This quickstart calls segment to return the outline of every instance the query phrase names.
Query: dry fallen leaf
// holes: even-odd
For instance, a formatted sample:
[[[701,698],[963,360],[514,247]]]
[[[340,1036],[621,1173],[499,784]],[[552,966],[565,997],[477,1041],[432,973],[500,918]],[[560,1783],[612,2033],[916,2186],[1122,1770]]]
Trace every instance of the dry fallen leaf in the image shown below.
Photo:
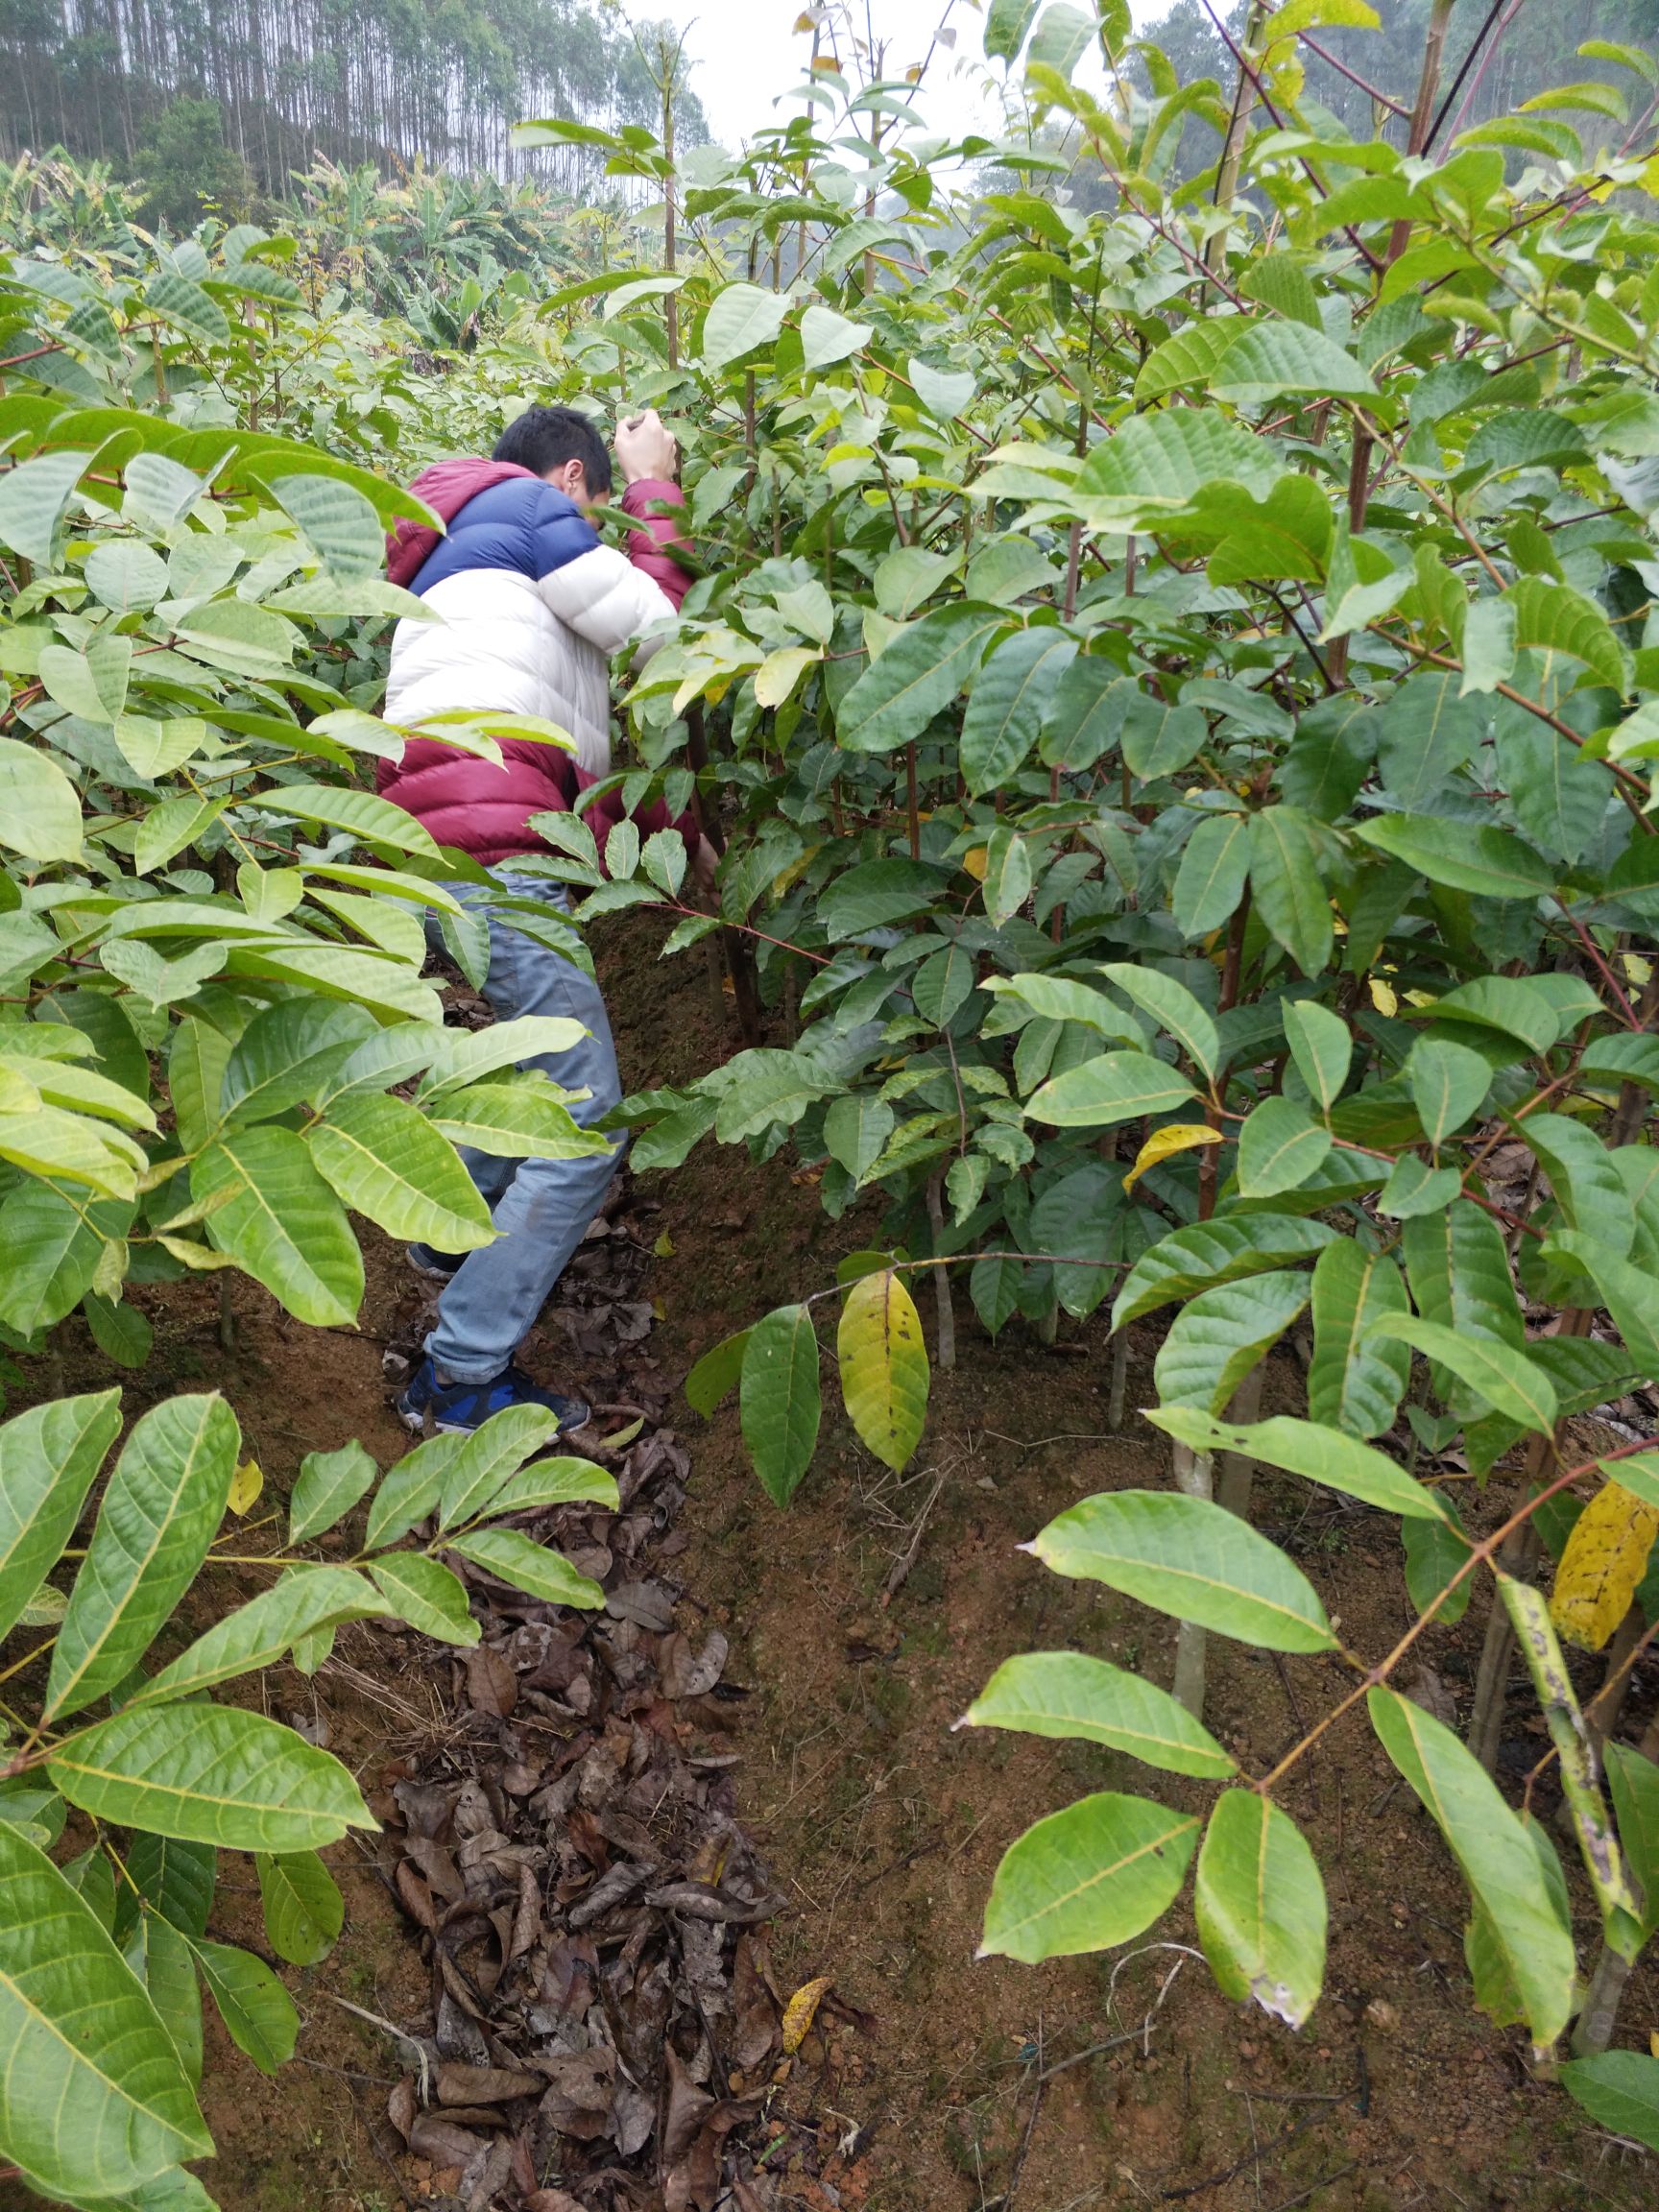
[[[810,2030],[821,2001],[831,1984],[832,1977],[821,1977],[804,1984],[794,1992],[785,2008],[781,2027],[782,2051],[791,2055],[796,2053]]]

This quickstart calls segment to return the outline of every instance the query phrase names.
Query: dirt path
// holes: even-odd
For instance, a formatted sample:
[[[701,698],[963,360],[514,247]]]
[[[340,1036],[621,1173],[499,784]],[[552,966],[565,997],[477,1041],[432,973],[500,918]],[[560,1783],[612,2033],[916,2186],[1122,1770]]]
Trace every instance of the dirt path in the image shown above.
[[[693,1777],[653,1887],[684,1877],[785,1900],[772,1924],[724,1922],[697,1975],[675,1975],[711,2013],[727,2080],[679,2081],[651,2123],[693,2179],[668,2200],[756,2212],[1063,2212],[1154,2203],[1365,2212],[1419,2205],[1521,2212],[1652,2202],[1654,2164],[1611,2143],[1523,2067],[1518,2040],[1473,2013],[1462,1958],[1462,1893],[1436,1838],[1359,1723],[1331,1736],[1290,1803],[1327,1871],[1333,1939],[1326,1997],[1301,2036],[1220,1999],[1182,1906],[1125,1959],[974,1963],[978,1918],[998,1856],[1028,1820],[1093,1788],[1146,1789],[1144,1770],[1094,1748],[950,1730],[1001,1657],[1071,1642],[1167,1679],[1171,1639],[1161,1622],[1088,1584],[1060,1582],[1014,1548],[1088,1491],[1166,1479],[1161,1445],[1143,1423],[1105,1435],[1101,1320],[1049,1354],[1011,1331],[993,1348],[965,1316],[963,1369],[939,1389],[924,1453],[902,1481],[874,1466],[836,1421],[794,1510],[778,1514],[745,1469],[732,1408],[704,1426],[675,1397],[688,1358],[774,1302],[821,1285],[856,1227],[829,1225],[787,1171],[705,1148],[586,1256],[580,1283],[545,1315],[528,1363],[585,1387],[614,1432],[644,1409],[647,1427],[618,1459],[637,1529],[565,1528],[641,1591],[604,1623],[604,1677],[525,1608],[502,1606],[490,1634],[506,1670],[366,1626],[350,1630],[315,1682],[282,1671],[268,1682],[269,1704],[346,1758],[393,1827],[379,1845],[332,1855],[348,1906],[347,1937],[321,1969],[287,1976],[304,2016],[297,2064],[267,2081],[210,2028],[207,2106],[222,2155],[209,2179],[227,2212],[382,2212],[449,2204],[474,2147],[441,2127],[501,2142],[485,2103],[419,2129],[405,2093],[421,2056],[366,2014],[427,2041],[427,2062],[499,2070],[514,2059],[493,2018],[445,2030],[418,1923],[444,1911],[445,1860],[398,1875],[423,1820],[451,1861],[481,1835],[517,1881],[516,1851],[551,1849],[553,1905],[640,1858],[635,1781]],[[126,1383],[129,1409],[205,1382],[226,1390],[275,1492],[285,1492],[304,1453],[357,1435],[386,1464],[404,1449],[381,1379],[382,1343],[410,1322],[409,1280],[397,1256],[373,1242],[362,1333],[307,1331],[239,1282],[228,1351],[211,1286],[139,1292],[157,1328],[154,1362]],[[1254,1517],[1316,1566],[1350,1642],[1380,1648],[1406,1614],[1393,1532],[1378,1516],[1268,1478]],[[633,1088],[685,1077],[717,1054],[704,970],[693,960],[660,969],[648,926],[633,922],[606,950],[625,1076]],[[1227,1648],[1214,1665],[1210,1724],[1253,1767],[1272,1761],[1329,1695],[1326,1663]],[[584,1680],[611,1702],[640,1647],[659,1673],[609,1741],[619,1787],[572,1823],[534,1699],[574,1711]],[[580,2195],[546,2190],[533,2212],[591,2212],[659,2202],[657,2162],[591,2132]],[[1423,1694],[1466,1705],[1481,1625],[1479,1606],[1458,1629],[1431,1631]],[[834,1984],[784,2083],[774,2091],[781,1997],[821,1976]],[[27,1364],[40,1393],[114,1377],[73,1320],[56,1358]],[[1659,1973],[1647,1963],[1631,1984],[1622,2040],[1659,2030]],[[470,2002],[514,1935],[510,1920],[457,1958]],[[258,1944],[257,1897],[223,1890],[223,1933]],[[581,1967],[581,1929],[542,1920],[543,1959]],[[585,2105],[566,2068],[567,2118],[616,2113],[616,2080]],[[1136,1340],[1130,1405],[1150,1398],[1151,1333]],[[465,1837],[452,1824],[469,1781],[484,1789]],[[1648,1666],[1629,1708],[1645,1720],[1659,1686]],[[669,1714],[652,1712],[662,1669],[677,1670]],[[485,2176],[516,2205],[525,2173]],[[740,1838],[736,1858],[707,1855],[716,1832]],[[650,2012],[649,1970],[624,1995]],[[1157,1777],[1176,1803],[1198,1788]]]

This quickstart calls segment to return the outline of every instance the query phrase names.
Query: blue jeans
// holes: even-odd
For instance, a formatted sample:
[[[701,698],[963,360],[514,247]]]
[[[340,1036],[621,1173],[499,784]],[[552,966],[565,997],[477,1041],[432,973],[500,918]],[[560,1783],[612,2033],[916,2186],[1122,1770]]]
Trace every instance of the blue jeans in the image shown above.
[[[443,1379],[469,1382],[492,1381],[508,1364],[592,1221],[626,1147],[621,1136],[611,1152],[569,1159],[506,1159],[463,1148],[460,1156],[492,1211],[497,1240],[469,1254],[439,1300],[438,1326],[424,1343]],[[605,1005],[596,983],[562,956],[489,913],[490,964],[483,994],[498,1020],[533,1015],[573,1018],[588,1032],[571,1050],[527,1060],[525,1070],[541,1070],[564,1088],[591,1093],[570,1112],[584,1127],[598,1121],[620,1100],[622,1090]],[[506,892],[563,904],[563,887],[503,868],[493,871]],[[489,909],[491,896],[480,886],[457,883],[449,887],[466,905]],[[435,921],[428,921],[428,937],[441,946]]]

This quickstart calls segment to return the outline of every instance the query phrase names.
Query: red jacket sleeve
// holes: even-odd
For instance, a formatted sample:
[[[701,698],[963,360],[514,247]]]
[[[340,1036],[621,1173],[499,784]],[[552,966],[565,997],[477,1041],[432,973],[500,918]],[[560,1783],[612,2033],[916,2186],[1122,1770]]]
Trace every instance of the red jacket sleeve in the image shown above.
[[[677,515],[650,512],[657,507],[684,508],[684,494],[678,486],[662,480],[641,479],[628,486],[621,501],[623,514],[645,526],[629,533],[628,549],[630,560],[658,585],[676,609],[680,608],[692,581],[690,573],[673,558],[673,547],[689,545]]]

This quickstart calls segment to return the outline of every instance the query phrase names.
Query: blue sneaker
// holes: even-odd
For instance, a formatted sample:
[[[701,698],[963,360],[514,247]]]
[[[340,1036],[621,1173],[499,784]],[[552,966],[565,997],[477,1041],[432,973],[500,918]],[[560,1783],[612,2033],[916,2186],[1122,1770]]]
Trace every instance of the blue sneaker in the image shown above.
[[[466,1255],[445,1253],[418,1242],[406,1247],[406,1261],[417,1273],[433,1282],[446,1284],[451,1281],[464,1262]]]
[[[525,1372],[511,1364],[491,1381],[440,1382],[431,1355],[423,1355],[395,1407],[399,1417],[411,1433],[424,1433],[429,1421],[436,1432],[471,1433],[493,1415],[512,1407],[534,1404],[550,1409],[558,1419],[560,1432],[583,1428],[591,1416],[588,1403],[541,1388]]]

